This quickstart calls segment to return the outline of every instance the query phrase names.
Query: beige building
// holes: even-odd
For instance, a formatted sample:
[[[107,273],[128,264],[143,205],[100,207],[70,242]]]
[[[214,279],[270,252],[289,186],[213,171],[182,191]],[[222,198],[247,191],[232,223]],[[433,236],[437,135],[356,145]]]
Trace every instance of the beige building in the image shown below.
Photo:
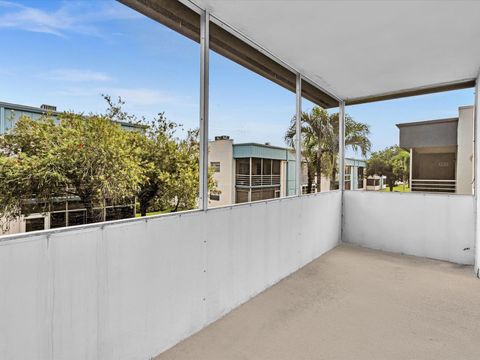
[[[218,193],[209,193],[209,203],[211,207],[289,196],[295,194],[296,185],[295,174],[295,154],[293,149],[278,147],[267,144],[250,143],[234,144],[234,141],[227,136],[217,136],[214,141],[209,141],[209,167],[214,170],[214,178],[217,184]]]
[[[465,106],[459,108],[459,117],[443,119],[397,124],[400,130],[400,146],[410,152],[410,175],[411,191],[444,192],[462,194],[473,194],[473,138],[474,106]]]
[[[209,141],[209,167],[214,170],[214,178],[217,184],[218,192],[209,193],[209,206],[214,207],[246,202],[296,195],[295,151],[291,148],[273,146],[269,144],[247,143],[236,144],[227,136],[217,136],[214,141]],[[352,190],[366,190],[366,182],[364,171],[367,163],[363,160],[346,158],[345,187]],[[307,169],[306,164],[302,163],[302,193],[307,193]],[[320,191],[329,191],[332,187],[329,178],[322,176]],[[313,182],[313,191],[318,191],[315,178]],[[338,189],[338,180],[334,186]]]

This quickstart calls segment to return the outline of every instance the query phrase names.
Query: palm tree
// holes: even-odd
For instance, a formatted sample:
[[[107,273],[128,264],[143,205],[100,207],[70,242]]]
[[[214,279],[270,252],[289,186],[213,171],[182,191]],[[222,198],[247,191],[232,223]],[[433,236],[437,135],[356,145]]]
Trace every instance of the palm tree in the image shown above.
[[[339,113],[330,114],[325,110],[315,106],[310,113],[303,112],[301,121],[302,143],[302,156],[307,165],[308,181],[308,193],[312,192],[312,186],[314,177],[316,176],[316,185],[317,191],[321,191],[321,174],[327,176],[330,180],[331,187],[334,187],[337,170],[337,161],[339,149]],[[345,147],[361,153],[365,157],[370,150],[371,144],[368,137],[370,132],[368,125],[354,121],[349,115],[345,115]],[[294,147],[295,129],[295,117],[294,117],[289,128],[286,133],[285,140],[287,144]]]

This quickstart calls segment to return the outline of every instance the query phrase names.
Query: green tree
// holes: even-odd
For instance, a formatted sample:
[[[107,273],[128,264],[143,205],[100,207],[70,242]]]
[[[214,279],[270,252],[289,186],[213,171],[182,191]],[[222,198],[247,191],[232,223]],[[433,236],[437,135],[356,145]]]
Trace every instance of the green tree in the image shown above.
[[[140,212],[141,216],[145,216],[149,210],[164,210],[172,207],[172,203],[170,198],[168,198],[173,181],[173,175],[177,170],[178,144],[174,137],[175,132],[178,126],[176,123],[167,120],[164,113],[159,113],[147,126],[145,117],[140,119],[134,114],[130,114],[123,109],[125,103],[120,97],[114,102],[109,95],[102,95],[108,105],[106,115],[111,121],[119,123],[127,123],[142,124],[144,131],[133,131],[128,134],[132,143],[138,151],[144,174],[144,178],[139,184],[139,189],[136,195],[140,206]]]
[[[86,210],[87,222],[103,220],[94,214],[94,207],[101,207],[106,199],[116,202],[122,202],[134,195],[144,176],[144,171],[141,165],[138,149],[132,144],[130,136],[120,126],[104,116],[64,113],[59,115],[57,123],[47,116],[36,121],[26,117],[21,118],[11,132],[0,137],[0,177],[3,181],[0,190],[0,201],[4,223],[27,211],[22,205],[27,200],[35,199],[36,203],[47,202],[55,197],[67,194],[79,197]]]
[[[312,186],[315,175],[317,183],[316,182],[317,191],[321,191],[321,175],[323,174],[330,179],[331,187],[334,187],[338,164],[339,140],[339,113],[329,114],[326,110],[317,106],[312,109],[310,113],[303,112],[301,121],[302,143],[302,156],[307,165],[307,183],[308,192],[312,192]],[[370,149],[371,145],[369,138],[369,129],[368,125],[354,121],[348,114],[345,117],[345,147],[357,151],[361,152],[363,156],[366,156]],[[288,145],[294,146],[295,130],[295,117],[293,117],[290,127],[287,131],[285,136],[285,140]]]
[[[19,120],[13,133],[0,136],[0,223],[2,231],[8,230],[10,222],[21,214],[22,206],[26,201],[35,197],[43,199],[50,198],[56,195],[63,181],[62,176],[56,170],[52,156],[45,150],[51,142],[55,142],[56,135],[53,120],[46,120],[37,124],[29,118],[24,117]],[[45,203],[43,207],[37,206],[44,212]]]
[[[183,130],[182,125],[168,120],[164,113],[159,113],[148,125],[144,125],[144,132],[130,132],[133,144],[138,148],[144,172],[144,180],[138,185],[140,186],[137,196],[140,206],[140,215],[145,217],[148,211],[166,210],[175,211],[192,209],[197,206],[199,183],[199,149],[198,130],[187,130],[185,138],[181,139],[175,136],[178,130]],[[107,95],[103,95],[108,105],[107,116],[111,121],[145,124],[146,118],[140,118],[123,110],[125,103],[120,97],[115,102]],[[209,191],[217,192],[212,170],[209,174]]]
[[[197,206],[199,182],[199,149],[198,130],[188,130],[184,139],[175,137],[176,132],[182,126],[170,121],[161,113],[146,126],[144,118],[139,118],[124,111],[122,98],[114,101],[107,95],[103,95],[109,107],[104,115],[89,115],[66,113],[59,115],[55,121],[47,116],[38,120],[22,117],[11,132],[0,136],[0,222],[4,231],[10,222],[21,214],[27,215],[31,208],[23,206],[27,203],[35,204],[35,212],[47,212],[50,200],[70,194],[79,198],[86,210],[88,223],[104,219],[103,213],[96,217],[94,208],[103,206],[106,201],[124,203],[126,198],[139,197],[141,215],[145,216],[148,210],[167,209],[174,211],[191,209]],[[120,123],[137,123],[139,131],[128,131],[121,128]],[[218,193],[211,169],[209,175],[209,191]]]
[[[402,149],[396,145],[395,145],[380,151],[373,152],[367,162],[367,176],[379,175],[380,176],[386,176],[390,191],[392,191],[396,181],[402,181],[405,183],[409,175],[409,153]]]
[[[407,183],[407,179],[409,179],[410,169],[410,153],[400,148],[399,147],[397,155],[394,156],[392,160],[393,164],[393,173],[396,179],[401,180],[403,187],[403,191],[405,191],[405,184]]]
[[[171,202],[169,197],[170,189],[174,180],[174,175],[178,167],[177,159],[178,159],[178,142],[173,138],[173,134],[177,125],[167,120],[163,113],[159,113],[157,118],[152,121],[145,134],[131,134],[135,139],[135,143],[140,152],[145,172],[145,178],[140,184],[140,188],[137,194],[137,197],[140,204],[140,210],[141,216],[146,216],[147,211],[155,204],[161,204],[160,209],[171,208]]]

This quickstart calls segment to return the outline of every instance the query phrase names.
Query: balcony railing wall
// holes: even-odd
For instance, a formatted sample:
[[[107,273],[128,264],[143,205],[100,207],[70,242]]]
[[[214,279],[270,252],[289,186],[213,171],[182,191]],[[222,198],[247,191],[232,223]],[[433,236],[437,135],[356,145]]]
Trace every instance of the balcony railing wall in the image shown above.
[[[462,264],[474,264],[474,227],[475,215],[474,208],[475,204],[474,197],[469,195],[414,193],[396,193],[352,191],[345,191],[344,196],[344,207],[343,240],[352,243],[370,248],[449,261]]]
[[[341,193],[337,191],[298,197],[293,197],[229,207],[105,223],[5,237],[0,242],[0,287],[3,291],[0,297],[0,351],[2,359],[91,359],[114,360],[151,358],[217,319],[250,298],[339,244],[341,223]]]
[[[251,187],[260,186],[272,186],[281,184],[280,175],[254,175],[236,174],[236,185],[241,186],[247,186]]]
[[[412,179],[411,191],[434,192],[455,193],[456,189],[456,180],[442,180],[420,179]]]

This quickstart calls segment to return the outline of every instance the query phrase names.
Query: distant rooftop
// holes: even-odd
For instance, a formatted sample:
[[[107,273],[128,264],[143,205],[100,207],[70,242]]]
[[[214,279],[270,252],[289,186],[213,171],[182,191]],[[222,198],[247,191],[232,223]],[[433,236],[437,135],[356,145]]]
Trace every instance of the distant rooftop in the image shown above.
[[[54,115],[58,114],[56,106],[48,105],[43,104],[39,107],[25,105],[6,102],[0,102],[0,108],[3,108],[16,111],[23,111],[35,113],[40,114],[45,114],[49,113]]]
[[[262,147],[272,149],[285,150],[294,151],[294,148],[290,147],[283,147],[271,145],[267,143],[263,144],[261,143],[257,143],[251,142],[249,143],[240,143],[232,145],[234,146],[251,146]]]
[[[0,108],[5,108],[3,109],[23,112],[27,112],[42,115],[47,115],[58,116],[63,112],[57,110],[57,107],[53,105],[42,104],[40,107],[31,106],[27,105],[4,102],[0,102]],[[114,122],[125,128],[136,129],[143,129],[147,126],[142,124],[138,124],[122,121],[116,121]]]
[[[427,125],[434,124],[449,123],[454,122],[458,122],[458,117],[454,117],[452,118],[437,119],[431,120],[426,120],[414,122],[402,123],[396,124],[397,127],[402,128],[400,127],[413,126]]]
[[[234,151],[234,158],[259,157],[286,160],[286,153],[288,150],[290,162],[295,160],[294,155],[295,149],[291,147],[284,147],[271,145],[268,143],[261,143],[249,142],[247,143],[239,143],[237,144],[233,143]],[[346,165],[350,165],[365,166],[366,162],[366,159],[349,158],[345,158],[346,162]],[[215,141],[235,141],[227,135],[222,135],[220,136],[215,136]],[[266,152],[259,150],[264,148]],[[260,151],[255,151],[256,149]]]

